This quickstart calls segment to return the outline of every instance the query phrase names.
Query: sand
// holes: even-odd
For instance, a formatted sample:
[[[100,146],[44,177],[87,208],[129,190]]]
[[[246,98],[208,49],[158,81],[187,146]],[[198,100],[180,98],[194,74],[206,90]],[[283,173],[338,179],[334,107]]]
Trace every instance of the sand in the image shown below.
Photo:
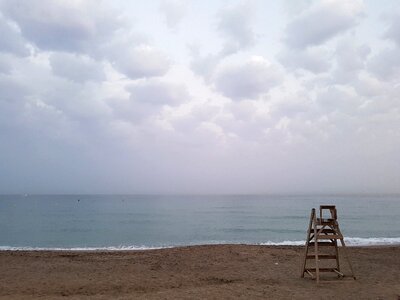
[[[245,245],[209,245],[144,251],[90,252],[0,251],[0,299],[31,299],[35,298],[50,299],[229,299],[400,299],[400,246],[348,248],[358,280],[347,277],[340,279],[328,275],[318,286],[314,280],[299,278],[304,247],[253,246]],[[348,268],[343,268],[344,273],[348,272]]]

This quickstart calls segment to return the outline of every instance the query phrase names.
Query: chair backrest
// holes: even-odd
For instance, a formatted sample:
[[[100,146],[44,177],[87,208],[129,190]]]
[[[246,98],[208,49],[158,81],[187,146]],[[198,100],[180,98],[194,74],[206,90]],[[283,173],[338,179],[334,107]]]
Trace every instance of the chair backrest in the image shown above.
[[[337,220],[337,214],[336,207],[333,205],[321,205],[320,208],[320,219],[324,219],[324,211],[329,211],[330,215],[329,219],[332,219]],[[327,219],[326,217],[325,219]]]

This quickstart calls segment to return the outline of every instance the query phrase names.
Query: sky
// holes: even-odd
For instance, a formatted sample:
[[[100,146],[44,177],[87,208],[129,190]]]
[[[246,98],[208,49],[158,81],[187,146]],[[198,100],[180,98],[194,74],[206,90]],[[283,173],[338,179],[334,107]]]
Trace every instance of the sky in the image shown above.
[[[206,0],[99,1],[95,0],[0,0],[0,193],[232,194],[361,193],[400,193],[400,5],[398,1],[324,0],[320,1]]]

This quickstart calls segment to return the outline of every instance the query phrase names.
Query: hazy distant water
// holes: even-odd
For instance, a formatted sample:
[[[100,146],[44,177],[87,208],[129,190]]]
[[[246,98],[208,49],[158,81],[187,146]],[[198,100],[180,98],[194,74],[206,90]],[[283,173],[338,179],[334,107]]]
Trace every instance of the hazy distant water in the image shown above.
[[[0,249],[32,247],[36,248],[145,248],[217,243],[286,244],[298,244],[304,241],[311,208],[324,204],[335,204],[338,209],[339,221],[343,232],[348,241],[353,244],[400,243],[400,196],[238,196],[143,196],[129,195],[125,196],[95,195],[62,195],[8,196],[2,195],[0,199]]]

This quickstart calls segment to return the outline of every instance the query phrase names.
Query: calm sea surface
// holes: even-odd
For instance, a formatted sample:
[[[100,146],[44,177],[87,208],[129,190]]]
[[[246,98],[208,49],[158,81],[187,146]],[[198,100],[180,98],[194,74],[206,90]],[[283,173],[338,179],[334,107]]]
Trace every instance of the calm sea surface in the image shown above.
[[[349,244],[358,245],[400,243],[400,196],[245,196],[241,195],[223,196],[158,196],[120,195],[0,195],[0,249],[52,248],[107,249],[134,249],[220,243],[281,244],[303,244],[305,237],[311,208],[324,204],[333,204],[337,206],[340,227]]]

